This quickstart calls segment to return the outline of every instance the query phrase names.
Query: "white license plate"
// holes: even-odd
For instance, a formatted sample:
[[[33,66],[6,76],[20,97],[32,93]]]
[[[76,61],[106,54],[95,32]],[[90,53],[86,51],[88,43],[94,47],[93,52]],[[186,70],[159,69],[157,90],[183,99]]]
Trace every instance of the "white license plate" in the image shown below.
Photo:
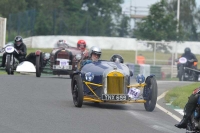
[[[124,94],[120,95],[106,94],[102,94],[102,100],[106,100],[117,101],[124,101],[128,100],[128,95],[122,95]]]
[[[61,69],[68,70],[72,70],[72,65],[60,66],[62,65],[53,65],[53,69]]]

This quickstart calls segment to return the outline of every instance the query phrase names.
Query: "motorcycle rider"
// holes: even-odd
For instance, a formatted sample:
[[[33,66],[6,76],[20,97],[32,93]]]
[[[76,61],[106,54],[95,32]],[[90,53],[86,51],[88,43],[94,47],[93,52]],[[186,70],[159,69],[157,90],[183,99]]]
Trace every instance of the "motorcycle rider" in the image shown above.
[[[23,38],[20,36],[16,36],[14,40],[14,48],[18,50],[18,54],[17,52],[14,52],[14,56],[19,62],[20,63],[25,60],[25,57],[27,53],[27,48],[25,44],[23,42]],[[1,63],[0,67],[5,67],[6,55],[6,53],[4,53],[2,59],[2,65]]]
[[[193,64],[198,62],[198,60],[194,54],[192,53],[190,48],[188,47],[187,46],[184,50],[184,52],[181,56],[181,57],[179,58],[184,57],[187,59],[188,63],[187,62],[187,67],[191,68],[196,69],[197,66],[196,66]],[[178,61],[177,66],[177,70],[179,70],[180,64]],[[177,76],[178,78],[178,75]]]
[[[88,52],[86,48],[86,44],[85,40],[78,40],[77,44],[77,48],[83,52],[84,58],[84,59],[88,58]]]
[[[178,128],[185,128],[187,127],[187,123],[190,117],[194,111],[198,101],[200,92],[200,87],[196,88],[188,99],[188,101],[185,106],[184,109],[184,115],[181,121],[177,124],[174,125]]]
[[[194,62],[198,62],[198,61],[195,55],[192,53],[190,48],[188,47],[186,47],[184,51],[184,55],[183,53],[181,57],[185,57],[188,61],[188,67],[191,67],[189,68],[194,67]]]

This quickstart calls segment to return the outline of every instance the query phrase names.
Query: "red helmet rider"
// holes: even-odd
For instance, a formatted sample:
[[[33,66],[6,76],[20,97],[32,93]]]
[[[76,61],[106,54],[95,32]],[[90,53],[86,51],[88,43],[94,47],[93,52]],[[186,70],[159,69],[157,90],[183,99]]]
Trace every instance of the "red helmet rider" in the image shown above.
[[[88,56],[88,51],[86,49],[86,42],[83,40],[79,40],[77,43],[77,48],[83,52],[84,56]]]

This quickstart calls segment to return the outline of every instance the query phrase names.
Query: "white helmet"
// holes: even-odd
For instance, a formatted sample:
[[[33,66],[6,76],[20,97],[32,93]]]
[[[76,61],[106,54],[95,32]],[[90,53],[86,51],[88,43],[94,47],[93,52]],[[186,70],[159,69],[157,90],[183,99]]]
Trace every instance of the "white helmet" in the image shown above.
[[[67,42],[64,40],[59,40],[57,43],[57,47],[63,47],[68,46]]]
[[[89,57],[90,59],[93,53],[94,53],[98,55],[100,59],[101,55],[101,49],[99,47],[95,46],[94,46],[90,48],[89,53]]]

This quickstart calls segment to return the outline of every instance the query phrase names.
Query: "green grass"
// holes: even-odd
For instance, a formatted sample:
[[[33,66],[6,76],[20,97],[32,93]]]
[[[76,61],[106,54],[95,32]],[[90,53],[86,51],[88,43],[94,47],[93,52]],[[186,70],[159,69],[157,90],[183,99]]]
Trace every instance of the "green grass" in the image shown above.
[[[0,70],[0,75],[7,75],[7,74],[5,70]]]
[[[168,91],[166,95],[165,96],[166,103],[167,101],[168,103],[173,100],[172,105],[177,106],[181,108],[185,108],[184,107],[188,100],[188,97],[192,94],[193,90],[200,86],[200,83],[194,83],[186,86],[180,87],[176,87]]]

